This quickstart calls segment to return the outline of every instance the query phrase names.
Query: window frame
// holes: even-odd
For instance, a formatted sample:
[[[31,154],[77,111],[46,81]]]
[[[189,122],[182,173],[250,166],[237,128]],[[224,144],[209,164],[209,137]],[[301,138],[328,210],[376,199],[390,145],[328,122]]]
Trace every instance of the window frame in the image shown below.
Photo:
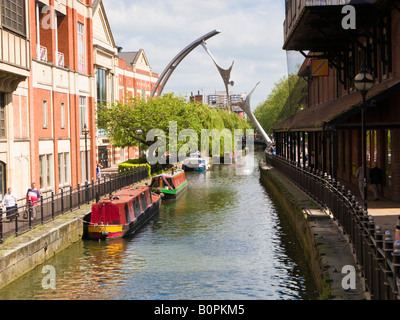
[[[3,28],[15,33],[16,33],[25,37],[27,36],[26,10],[26,5],[25,0],[2,0],[1,5],[1,24]],[[14,13],[16,17],[15,23],[16,27],[12,26],[13,21],[12,20],[12,14]],[[6,18],[6,10],[10,11],[10,16]],[[12,5],[16,5],[16,10],[13,11],[11,7]],[[11,20],[10,23],[6,23],[7,18]],[[17,12],[20,7],[22,12]]]
[[[87,120],[88,120],[88,116],[87,111],[88,113],[87,104],[87,97],[85,96],[79,96],[79,115],[80,133],[81,138],[83,135],[82,131],[84,127],[85,124],[88,125]]]
[[[48,128],[48,101],[45,99],[43,99],[42,102],[42,120],[43,128],[46,129]]]
[[[7,106],[6,99],[6,95],[4,92],[0,92],[0,139],[6,139],[7,137],[7,130],[6,111],[6,104]]]
[[[61,129],[65,129],[66,124],[65,123],[65,104],[66,103],[62,102],[60,104],[60,115],[61,117],[60,121]]]
[[[77,24],[77,28],[78,56],[78,72],[84,74],[86,70],[86,65],[85,61],[86,57],[85,42],[85,25],[82,23],[78,21]]]
[[[70,185],[70,161],[69,152],[62,152],[58,153],[58,171],[59,169],[58,176],[59,179],[58,184],[61,189],[62,188]]]

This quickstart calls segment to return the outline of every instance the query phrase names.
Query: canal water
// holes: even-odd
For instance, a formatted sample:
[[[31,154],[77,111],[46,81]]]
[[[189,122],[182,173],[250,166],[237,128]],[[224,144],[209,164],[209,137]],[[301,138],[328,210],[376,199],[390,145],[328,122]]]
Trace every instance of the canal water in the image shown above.
[[[161,214],[132,237],[106,242],[83,240],[73,245],[45,263],[53,267],[56,273],[55,290],[42,285],[48,283],[42,270],[43,266],[38,267],[0,291],[0,300],[13,299],[76,299],[173,300],[177,299],[212,300],[301,300],[318,298],[311,275],[295,237],[283,214],[279,213],[261,183],[257,164],[261,153],[255,157],[255,170],[249,175],[238,175],[234,165],[216,165],[207,173],[187,173],[188,189],[175,201],[163,201]]]

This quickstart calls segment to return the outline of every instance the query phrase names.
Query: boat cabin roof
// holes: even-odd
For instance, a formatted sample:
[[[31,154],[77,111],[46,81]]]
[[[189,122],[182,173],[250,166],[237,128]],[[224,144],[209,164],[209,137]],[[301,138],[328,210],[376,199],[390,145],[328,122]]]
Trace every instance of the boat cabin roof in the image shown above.
[[[111,195],[113,196],[105,198],[104,198],[99,202],[108,203],[119,204],[129,202],[127,201],[132,201],[132,198],[134,198],[138,196],[147,190],[151,190],[147,186],[143,186],[141,187],[131,187],[125,188]]]
[[[160,176],[168,178],[172,178],[177,176],[185,172],[182,170],[178,170],[173,174],[175,175],[173,175],[169,173],[165,173],[158,175],[158,177]]]

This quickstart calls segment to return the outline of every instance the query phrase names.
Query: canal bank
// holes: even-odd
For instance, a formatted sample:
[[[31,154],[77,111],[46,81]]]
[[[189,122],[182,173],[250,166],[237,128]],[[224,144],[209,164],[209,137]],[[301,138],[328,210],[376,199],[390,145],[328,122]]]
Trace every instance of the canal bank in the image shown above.
[[[89,204],[83,205],[79,208],[70,212],[57,217],[52,221],[43,225],[38,226],[20,236],[13,236],[5,240],[0,247],[0,289],[1,289],[45,262],[70,246],[82,240],[85,231],[84,230],[85,219],[90,212],[94,202],[90,202]],[[151,181],[148,179],[140,182],[136,185],[142,186]]]
[[[318,298],[312,275],[287,219],[280,219],[273,203],[260,180],[260,170],[254,170],[248,175],[238,176],[235,165],[214,165],[211,170],[203,173],[187,173],[189,186],[178,200],[164,201],[159,215],[135,235],[113,241],[78,241],[45,262],[56,270],[56,290],[47,290],[42,287],[42,264],[0,291],[0,300],[58,300],[62,299],[109,300],[179,300],[186,299],[207,300],[212,299],[235,300],[314,300]],[[254,161],[256,168],[263,154],[258,152]]]
[[[72,212],[59,216],[52,221],[44,225],[39,226],[18,237],[14,236],[7,239],[0,245],[0,289],[4,287],[35,268],[73,244],[81,240],[83,233],[84,217],[91,211],[91,204],[87,204]]]
[[[312,199],[276,170],[272,167],[268,166],[265,162],[261,161],[259,165],[260,171],[260,178],[263,184],[271,195],[280,211],[287,216],[291,224],[309,265],[313,275],[315,283],[318,289],[320,299],[341,300],[362,300],[367,299],[364,289],[364,284],[359,272],[356,273],[356,289],[347,290],[343,287],[342,282],[348,274],[342,272],[343,268],[347,266],[353,266],[357,271],[357,267],[349,244],[336,224],[327,213],[322,210]]]

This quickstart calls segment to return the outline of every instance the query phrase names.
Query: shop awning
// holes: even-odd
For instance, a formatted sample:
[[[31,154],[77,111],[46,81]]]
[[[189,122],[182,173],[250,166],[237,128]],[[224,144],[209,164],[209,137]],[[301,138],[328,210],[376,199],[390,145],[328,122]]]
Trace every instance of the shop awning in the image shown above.
[[[339,123],[360,112],[359,106],[362,104],[362,97],[360,92],[356,91],[343,96],[309,108],[304,109],[295,115],[275,125],[272,129],[276,132],[281,132],[314,131],[322,131],[324,127]],[[378,102],[382,100],[400,88],[400,76],[375,85],[369,92],[367,96],[367,100],[374,100]]]

